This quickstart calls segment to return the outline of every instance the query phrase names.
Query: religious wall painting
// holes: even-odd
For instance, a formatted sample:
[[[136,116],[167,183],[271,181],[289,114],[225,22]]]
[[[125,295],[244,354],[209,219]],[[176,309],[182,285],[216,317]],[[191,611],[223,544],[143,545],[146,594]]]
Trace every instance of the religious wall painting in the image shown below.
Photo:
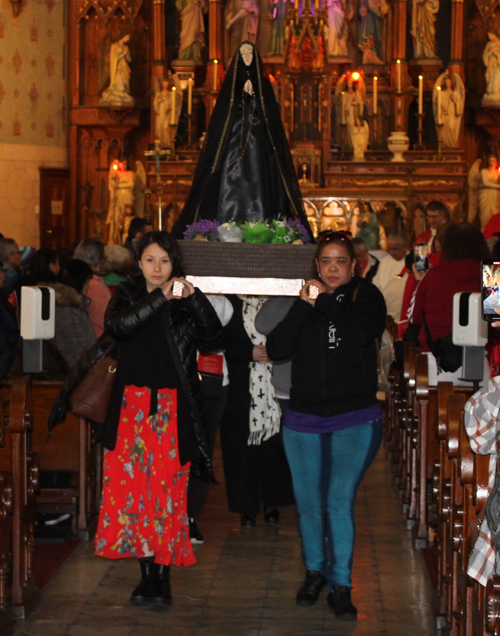
[[[359,13],[361,20],[358,31],[358,47],[363,52],[362,60],[363,64],[384,64],[386,55],[385,48],[386,20],[389,10],[389,5],[387,0],[361,0],[359,7]]]
[[[353,4],[350,0],[327,0],[326,4],[328,27],[328,55],[331,57],[344,58],[350,56],[351,52],[349,49],[350,23],[354,17],[355,11]]]
[[[55,63],[52,57],[52,55],[50,51],[45,61],[45,71],[48,77],[52,77],[54,75],[55,69]]]
[[[31,88],[29,92],[29,97],[31,104],[32,108],[36,106],[39,98],[39,93],[38,91],[35,83],[33,83]]]
[[[14,71],[16,75],[20,73],[22,69],[22,65],[23,61],[18,49],[16,47],[16,50],[12,59],[12,63]]]

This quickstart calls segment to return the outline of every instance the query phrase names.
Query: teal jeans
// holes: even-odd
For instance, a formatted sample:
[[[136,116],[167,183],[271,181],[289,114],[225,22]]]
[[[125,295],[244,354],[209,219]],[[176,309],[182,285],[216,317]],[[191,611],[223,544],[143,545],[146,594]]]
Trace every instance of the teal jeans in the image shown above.
[[[299,530],[302,543],[302,556],[307,570],[321,571],[328,580],[330,591],[336,585],[352,586],[351,576],[355,534],[354,508],[357,491],[361,480],[377,454],[382,440],[382,423],[380,419],[330,433],[303,433],[284,428],[283,433],[284,446],[291,471],[299,521]]]

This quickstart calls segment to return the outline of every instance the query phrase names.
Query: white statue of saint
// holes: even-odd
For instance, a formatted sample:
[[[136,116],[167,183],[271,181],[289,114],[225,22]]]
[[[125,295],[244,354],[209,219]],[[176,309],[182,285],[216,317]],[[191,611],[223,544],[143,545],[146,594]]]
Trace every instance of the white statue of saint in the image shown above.
[[[469,173],[469,211],[468,215],[469,221],[473,222],[478,209],[481,228],[483,232],[493,215],[497,214],[500,210],[500,183],[497,159],[495,155],[488,156],[488,167],[480,170],[481,160],[479,159],[475,161]]]
[[[348,48],[349,27],[348,23],[353,17],[354,13],[354,9],[351,3],[347,0],[327,0],[328,34],[328,55],[335,57],[345,57],[349,55]]]
[[[434,118],[436,122],[441,121],[443,125],[442,130],[442,146],[446,148],[459,148],[459,136],[465,101],[465,88],[461,77],[456,73],[446,71],[439,76],[434,85],[433,92],[433,102]],[[438,113],[439,104],[437,87],[441,86],[441,114]]]
[[[369,140],[369,126],[367,121],[358,118],[351,131],[351,137],[353,148],[353,161],[364,161],[365,157],[365,152],[367,151]]]
[[[340,123],[346,125],[347,135],[347,148],[354,150],[355,146],[355,142],[354,137],[357,136],[357,143],[359,148],[360,139],[365,133],[356,129],[364,128],[364,116],[366,87],[362,75],[358,74],[353,74],[348,76],[345,73],[339,80],[336,87],[337,119]]]
[[[229,48],[230,58],[232,58],[241,43],[245,41],[249,41],[256,44],[259,22],[260,10],[256,0],[231,0],[228,3],[228,10],[226,14],[226,28],[229,33]]]
[[[205,45],[205,31],[203,13],[207,6],[205,0],[176,0],[176,10],[180,13],[181,23],[180,43],[178,59],[185,60],[202,61],[202,49]]]
[[[439,10],[439,0],[413,0],[412,9],[412,22],[411,33],[413,37],[414,49],[414,59],[437,59],[435,36],[436,35],[435,28],[436,15]]]
[[[486,46],[483,53],[483,61],[486,67],[486,92],[482,100],[483,105],[500,105],[500,38],[492,32],[488,33],[489,41]]]
[[[175,73],[169,75],[167,79],[157,79],[157,88],[153,104],[155,113],[155,135],[160,141],[160,147],[172,147],[172,141],[175,137],[182,107],[183,94],[181,82]]]
[[[109,194],[109,207],[106,222],[109,227],[108,244],[123,244],[121,239],[127,210],[134,207],[135,172],[127,169],[127,164],[126,160],[121,161],[115,160],[110,167],[108,180]]]
[[[98,103],[102,104],[123,105],[127,106],[134,105],[135,101],[130,94],[130,78],[131,74],[130,67],[131,57],[129,48],[127,44],[131,36],[127,34],[110,46],[110,85],[104,92]]]

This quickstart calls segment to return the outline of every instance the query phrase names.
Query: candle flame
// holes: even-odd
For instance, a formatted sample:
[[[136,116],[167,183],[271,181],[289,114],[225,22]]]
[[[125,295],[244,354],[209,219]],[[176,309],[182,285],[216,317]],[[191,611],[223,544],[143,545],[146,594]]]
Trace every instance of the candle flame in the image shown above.
[[[358,72],[354,72],[352,75],[352,79],[355,81],[356,81],[360,78],[360,74]]]
[[[399,58],[397,61],[397,64],[400,64],[401,62],[401,61]]]
[[[214,59],[214,64],[218,64],[218,60],[216,59]]]
[[[441,91],[441,87],[439,86],[436,87],[438,91]]]
[[[174,85],[172,88],[172,91],[176,91],[176,87]]]
[[[376,76],[374,76],[374,81],[378,81],[378,77]]]
[[[423,78],[423,76],[421,75],[419,75],[419,80],[422,80]]]
[[[113,169],[116,170],[118,169],[118,165],[116,164],[117,163],[113,164]]]

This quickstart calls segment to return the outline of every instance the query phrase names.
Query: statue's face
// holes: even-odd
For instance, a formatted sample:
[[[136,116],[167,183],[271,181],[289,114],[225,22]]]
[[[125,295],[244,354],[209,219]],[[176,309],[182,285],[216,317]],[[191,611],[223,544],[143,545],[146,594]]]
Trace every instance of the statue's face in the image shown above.
[[[488,164],[490,168],[492,168],[496,167],[497,163],[496,157],[493,155],[491,155],[488,160]]]
[[[445,89],[452,88],[452,82],[450,78],[446,78],[445,81]]]
[[[249,44],[243,44],[240,48],[240,53],[244,62],[246,66],[250,66],[252,62],[253,58],[253,48],[254,47]]]

